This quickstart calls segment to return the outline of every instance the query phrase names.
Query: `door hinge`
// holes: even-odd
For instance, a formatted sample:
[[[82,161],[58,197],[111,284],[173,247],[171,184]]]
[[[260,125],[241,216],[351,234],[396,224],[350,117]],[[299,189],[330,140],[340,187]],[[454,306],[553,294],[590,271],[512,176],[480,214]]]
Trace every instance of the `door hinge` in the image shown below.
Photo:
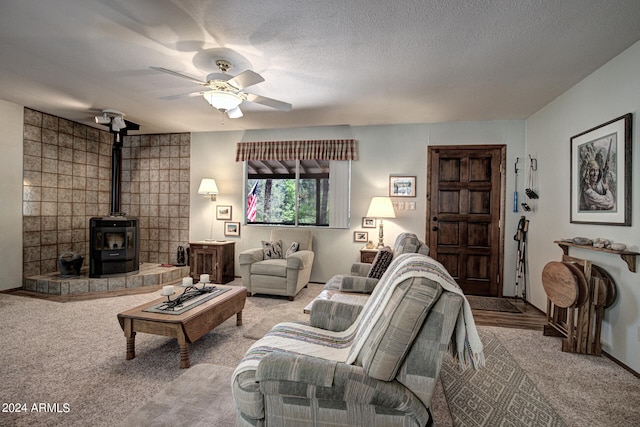
[[[501,275],[497,274],[497,283],[500,283],[500,276]]]

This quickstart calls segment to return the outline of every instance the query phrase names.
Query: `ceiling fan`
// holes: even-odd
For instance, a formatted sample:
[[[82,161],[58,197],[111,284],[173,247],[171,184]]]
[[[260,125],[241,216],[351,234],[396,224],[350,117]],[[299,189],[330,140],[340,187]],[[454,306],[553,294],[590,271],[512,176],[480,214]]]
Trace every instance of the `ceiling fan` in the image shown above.
[[[151,66],[152,69],[166,73],[189,80],[206,88],[204,91],[195,92],[189,96],[198,95],[202,95],[207,102],[214,107],[230,118],[238,118],[243,116],[240,106],[242,102],[247,101],[263,105],[283,111],[287,112],[292,109],[292,105],[289,103],[246,92],[243,89],[264,81],[264,78],[256,72],[249,70],[244,71],[236,76],[232,76],[226,73],[233,65],[228,61],[220,59],[215,62],[221,72],[215,72],[207,75],[206,81],[201,81],[197,79],[166,68]]]

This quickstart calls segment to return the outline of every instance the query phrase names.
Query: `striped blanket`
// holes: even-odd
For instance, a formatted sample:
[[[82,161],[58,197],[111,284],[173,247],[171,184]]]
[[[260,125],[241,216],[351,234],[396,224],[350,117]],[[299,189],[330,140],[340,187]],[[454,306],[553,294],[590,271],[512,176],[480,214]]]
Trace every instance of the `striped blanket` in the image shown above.
[[[463,296],[463,306],[458,317],[450,348],[452,355],[460,364],[464,368],[471,366],[476,369],[484,365],[484,357],[483,346],[477,331],[470,306],[460,287],[441,264],[431,257],[418,254],[401,254],[394,258],[387,272],[379,282],[361,313],[361,317],[356,321],[361,326],[354,340],[354,347],[345,363],[352,364],[357,358],[366,337],[371,331],[391,296],[393,288],[408,278],[413,277],[423,277],[434,281],[440,284],[444,290]]]

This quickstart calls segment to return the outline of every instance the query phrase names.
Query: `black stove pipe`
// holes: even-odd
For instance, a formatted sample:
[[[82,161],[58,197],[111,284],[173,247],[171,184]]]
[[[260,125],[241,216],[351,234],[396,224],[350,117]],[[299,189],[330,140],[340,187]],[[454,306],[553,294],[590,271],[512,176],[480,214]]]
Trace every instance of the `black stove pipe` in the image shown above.
[[[113,132],[114,138],[112,149],[112,160],[111,183],[111,216],[125,216],[125,213],[120,212],[121,206],[121,180],[122,158],[122,136],[120,132]]]

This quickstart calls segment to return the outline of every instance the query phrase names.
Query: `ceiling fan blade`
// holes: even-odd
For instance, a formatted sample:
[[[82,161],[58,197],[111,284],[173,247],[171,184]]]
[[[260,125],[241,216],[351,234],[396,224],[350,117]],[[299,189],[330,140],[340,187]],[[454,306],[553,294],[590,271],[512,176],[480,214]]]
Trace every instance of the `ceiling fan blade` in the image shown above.
[[[207,83],[202,81],[201,81],[193,77],[182,74],[165,68],[152,66],[150,68],[154,69],[155,70],[173,75],[179,77],[189,80],[197,84],[201,85],[205,85]]]
[[[247,93],[247,101],[260,104],[286,112],[291,111],[292,107],[292,104],[258,95]]]
[[[243,117],[243,114],[239,106],[227,111],[227,116],[230,118],[238,118]]]
[[[191,98],[195,97],[202,96],[204,92],[200,90],[200,91],[185,93],[173,95],[163,96],[159,99],[168,100],[183,99],[187,98]]]
[[[250,70],[247,70],[243,72],[228,80],[228,82],[239,89],[242,89],[256,84],[265,81],[265,80],[262,76],[255,72]]]

